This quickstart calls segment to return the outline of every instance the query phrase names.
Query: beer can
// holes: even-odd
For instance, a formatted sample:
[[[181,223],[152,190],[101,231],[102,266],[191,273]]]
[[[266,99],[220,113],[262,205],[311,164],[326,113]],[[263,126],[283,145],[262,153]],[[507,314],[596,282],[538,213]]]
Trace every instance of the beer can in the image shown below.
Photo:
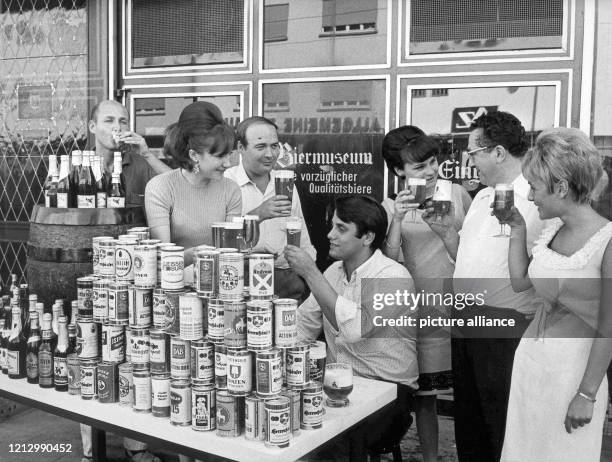
[[[99,324],[95,323],[91,318],[85,318],[78,315],[76,320],[77,334],[76,352],[79,359],[94,358],[99,356]]]
[[[125,326],[124,329],[125,359],[126,361],[131,362],[131,329],[127,326]]]
[[[252,357],[250,352],[246,350],[227,348],[227,388],[230,394],[237,396],[246,396],[252,392]]]
[[[265,438],[265,412],[264,401],[262,398],[255,395],[250,395],[245,398],[245,439],[250,440],[256,440],[263,441]]]
[[[130,360],[133,365],[135,370],[149,369],[150,357],[150,344],[149,329],[140,329],[132,328],[130,336]]]
[[[240,300],[243,298],[244,278],[244,267],[243,254],[236,252],[234,253],[220,253],[219,258],[219,283],[218,298],[225,300]]]
[[[68,393],[72,395],[76,395],[80,394],[81,383],[80,374],[80,360],[75,352],[67,356],[68,376]]]
[[[161,242],[156,244],[155,245],[156,251],[156,255],[157,277],[157,285],[159,286],[161,283],[161,264],[162,248],[174,245],[171,243],[165,242]]]
[[[134,247],[134,284],[136,287],[153,289],[157,283],[157,246],[140,244]]]
[[[152,373],[170,373],[170,336],[161,330],[150,330],[150,369]]]
[[[135,248],[137,244],[137,241],[133,239],[123,239],[119,238],[115,246],[115,279],[118,281],[134,282],[134,264]]]
[[[321,382],[315,381],[310,381],[304,388],[301,393],[301,410],[300,429],[317,429],[322,427],[323,415],[324,411],[323,406],[323,386]]]
[[[223,343],[225,334],[224,313],[224,305],[222,301],[218,299],[208,299],[208,306],[207,314],[208,322],[208,338],[216,344]]]
[[[219,256],[220,252],[216,250],[202,250],[197,252],[194,267],[194,278],[195,288],[198,294],[202,296],[213,297],[217,295],[218,274]]]
[[[213,241],[213,247],[218,248],[222,246],[222,239],[224,227],[224,222],[213,222],[211,225]]]
[[[160,239],[144,239],[140,241],[139,244],[144,245],[156,245],[162,242],[161,241]]]
[[[152,309],[153,319],[153,324],[154,328],[159,329],[166,329],[166,305],[165,307],[166,296],[163,289],[159,288],[153,289],[152,301],[153,305]]]
[[[118,401],[118,364],[110,362],[103,361],[98,364],[97,375],[98,401],[102,403],[113,403]]]
[[[152,301],[152,293],[151,289],[143,289],[132,285],[128,290],[129,295],[128,302],[129,323],[130,327],[137,328],[149,328],[151,325]]]
[[[256,372],[255,376],[256,382],[256,391],[259,396],[268,397],[274,396],[281,392],[283,381],[281,367],[281,353],[279,349],[271,349],[270,351],[256,352]]]
[[[274,294],[274,256],[271,254],[259,254],[251,254],[249,258],[249,269],[248,278],[249,294],[252,296],[257,296],[272,297]]]
[[[195,292],[190,292],[179,295],[179,312],[180,320],[179,325],[180,333],[180,337],[187,340],[195,340],[203,338],[203,308],[202,301]]]
[[[224,343],[229,348],[247,348],[247,311],[245,301],[224,301]]]
[[[93,320],[99,323],[108,322],[108,283],[111,281],[104,279],[93,281],[92,297],[93,309]]]
[[[152,412],[153,416],[158,417],[169,417],[170,415],[171,404],[170,393],[170,385],[171,381],[169,373],[159,374],[155,374],[151,373]]]
[[[301,389],[310,381],[309,370],[309,354],[310,344],[302,342],[294,346],[287,348],[285,366],[287,387],[295,389]]]
[[[299,390],[291,389],[284,389],[281,391],[281,395],[287,397],[290,402],[290,429],[293,435],[296,436],[300,434],[301,403],[301,393]]]
[[[216,418],[217,428],[216,435],[223,437],[237,437],[241,435],[244,427],[244,398],[231,395],[227,390],[218,390],[216,394],[216,401],[217,409]]]
[[[98,246],[98,274],[106,278],[115,278],[115,248],[116,240],[112,239],[99,240],[97,244]]]
[[[165,296],[165,326],[166,331],[172,334],[180,334],[180,296],[185,294],[187,290],[164,290]]]
[[[119,363],[124,361],[126,348],[124,327],[123,326],[106,323],[102,325],[101,343],[102,345],[102,360],[105,362],[110,362]]]
[[[100,252],[99,245],[101,241],[112,241],[114,237],[106,236],[97,236],[92,238],[92,255],[93,273],[97,275],[101,275],[99,266],[100,258]]]
[[[191,350],[190,354],[191,360],[191,376],[192,380],[197,380],[207,384],[214,384],[215,376],[215,352],[213,343],[204,339],[191,341]]]
[[[126,240],[137,241],[139,244],[140,240],[138,236],[139,235],[134,234],[123,234],[117,236],[117,241]]]
[[[184,340],[173,334],[170,339],[171,349],[170,365],[171,371],[171,375],[173,379],[186,379],[190,378],[190,343],[188,340]]]
[[[78,309],[78,314],[83,317],[92,318],[93,316],[93,302],[92,297],[93,285],[94,279],[86,276],[77,278],[77,287]]]
[[[150,228],[148,227],[134,227],[127,230],[127,233],[132,234],[138,236],[139,241],[140,240],[146,240],[150,239]]]
[[[79,359],[80,366],[81,388],[81,398],[87,400],[97,398],[98,383],[97,374],[98,358],[94,359]]]
[[[215,344],[215,385],[217,389],[227,389],[227,347],[222,344]]]
[[[273,347],[272,315],[273,311],[271,302],[257,301],[250,301],[246,303],[247,309],[247,349],[254,351],[261,351],[268,350]]]
[[[266,425],[264,444],[268,447],[273,447],[284,448],[289,446],[291,437],[290,416],[290,403],[288,397],[280,397],[266,401],[264,405]]]
[[[318,381],[323,382],[323,375],[325,370],[326,358],[326,346],[325,342],[321,341],[315,341],[310,344],[309,366],[310,376],[310,381]]]
[[[274,339],[276,347],[291,347],[297,343],[297,300],[285,298],[283,299],[277,299],[273,301],[274,307]]]
[[[108,300],[109,322],[121,325],[127,325],[129,320],[129,299],[128,284],[124,282],[114,282],[110,281],[108,285]]]
[[[216,429],[216,392],[213,384],[205,384],[198,380],[192,380],[192,429],[196,431],[211,431]]]
[[[191,425],[192,406],[191,401],[191,383],[187,380],[171,380],[170,387],[170,393],[171,409],[170,420],[171,424],[179,426],[187,426]]]
[[[123,363],[118,366],[119,380],[119,403],[124,406],[132,407],[134,403],[134,398],[133,369],[131,363]]]
[[[151,412],[152,402],[152,393],[151,376],[149,370],[134,370],[133,375],[134,401],[132,409],[136,412],[143,413],[147,413]]]
[[[184,288],[184,247],[172,245],[161,248],[161,287],[164,289],[176,290]]]

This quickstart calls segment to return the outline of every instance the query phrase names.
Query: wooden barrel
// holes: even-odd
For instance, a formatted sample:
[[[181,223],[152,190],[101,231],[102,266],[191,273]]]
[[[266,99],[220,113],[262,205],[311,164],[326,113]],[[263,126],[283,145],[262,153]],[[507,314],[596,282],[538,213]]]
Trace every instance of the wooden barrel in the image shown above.
[[[26,270],[30,293],[37,294],[38,300],[44,302],[46,310],[49,310],[55,299],[62,298],[68,301],[77,299],[76,279],[81,276],[92,274],[92,238],[98,236],[110,236],[115,237],[126,232],[129,228],[146,225],[144,207],[130,207],[122,209],[76,209],[47,208],[36,204],[33,209],[31,217]]]

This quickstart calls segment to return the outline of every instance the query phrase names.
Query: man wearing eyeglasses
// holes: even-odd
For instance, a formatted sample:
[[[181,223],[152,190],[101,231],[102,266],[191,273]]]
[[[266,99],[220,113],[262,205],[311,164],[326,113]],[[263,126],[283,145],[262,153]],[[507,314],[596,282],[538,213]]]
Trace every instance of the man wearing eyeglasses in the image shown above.
[[[528,249],[532,247],[534,240],[539,236],[542,226],[536,207],[528,199],[530,187],[521,172],[521,160],[528,148],[526,133],[520,121],[514,115],[504,112],[492,112],[483,115],[473,122],[469,136],[468,149],[470,160],[477,169],[481,183],[487,186],[476,194],[459,232],[431,216],[426,220],[443,241],[450,257],[456,261],[453,282],[455,293],[473,294],[483,296],[485,305],[454,311],[455,317],[466,321],[483,315],[489,320],[513,320],[514,326],[498,330],[482,328],[463,329],[455,333],[452,342],[452,363],[454,378],[455,435],[459,462],[498,461],[501,456],[514,352],[531,316],[535,311],[536,296],[532,290],[516,293],[511,288],[508,266],[509,237],[498,237],[500,224],[491,213],[495,184],[511,184],[514,189],[514,203],[526,220]]]

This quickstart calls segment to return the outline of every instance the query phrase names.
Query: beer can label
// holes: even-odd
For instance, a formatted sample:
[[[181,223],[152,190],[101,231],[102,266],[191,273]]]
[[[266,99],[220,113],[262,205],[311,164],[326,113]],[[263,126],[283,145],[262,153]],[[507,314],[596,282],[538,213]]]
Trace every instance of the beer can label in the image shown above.
[[[107,277],[114,277],[115,273],[115,243],[112,241],[102,241],[99,245],[99,259],[98,263],[99,275]]]
[[[133,331],[130,337],[130,358],[132,364],[144,365],[144,364],[148,365],[150,360],[150,339],[147,331],[137,331],[139,335],[135,335],[135,332]]]
[[[225,348],[215,348],[215,384],[218,389],[227,389],[227,356]]]
[[[151,377],[152,403],[152,411],[154,416],[163,417],[169,417],[171,404],[170,395],[170,377]]]
[[[203,309],[202,300],[192,293],[188,293],[183,295],[179,296],[180,337],[187,340],[196,340],[203,337]]]
[[[190,349],[189,342],[176,337],[171,337],[171,356],[170,360],[172,377],[181,378],[190,378]]]
[[[133,373],[131,369],[127,369],[123,370],[120,367],[119,372],[119,400],[120,404],[126,406],[130,406],[130,407],[134,405],[134,394]]]
[[[192,395],[192,426],[195,430],[208,431],[216,429],[216,415],[215,390],[211,389],[199,391],[193,388]]]
[[[274,322],[275,334],[275,345],[281,347],[290,347],[296,344],[298,336],[297,333],[297,302],[294,304],[275,304],[274,308],[275,324]]]
[[[80,369],[81,373],[81,397],[84,399],[91,399],[97,396],[97,366],[95,365],[87,366],[81,365]]]
[[[102,333],[101,337],[102,341],[102,359],[103,361],[120,363],[125,359],[125,351],[126,347],[124,330],[122,326],[110,325],[106,324],[102,326]]]
[[[253,311],[247,306],[247,348],[254,350],[267,350],[273,347],[272,320],[272,307],[270,306],[266,309],[259,307]]]
[[[203,342],[203,345],[194,345],[192,342],[190,355],[191,357],[191,378],[201,380],[210,383],[214,383],[215,373],[215,366],[214,362],[215,358],[214,345],[212,342]]]
[[[195,273],[195,286],[198,294],[209,296],[215,296],[215,288],[218,277],[217,273],[218,257],[213,255],[208,256],[198,256],[196,260]]]
[[[232,302],[226,304],[224,307],[224,321],[225,331],[224,340],[227,347],[234,348],[246,348],[247,344],[246,306],[244,302]]]
[[[78,281],[77,282],[78,313],[80,316],[89,317],[93,317],[93,280],[86,286],[80,285]]]
[[[304,391],[302,393],[301,404],[301,428],[319,428],[322,426],[323,416],[323,391],[311,393]]]
[[[146,328],[150,327],[151,323],[152,301],[152,293],[150,289],[143,289],[135,287],[130,287],[129,292],[130,294],[128,307],[129,313],[129,323],[131,327]]]
[[[79,358],[94,358],[98,356],[99,345],[98,344],[98,335],[99,331],[98,328],[99,324],[79,317],[76,322],[77,326],[77,339],[76,352]]]
[[[186,292],[184,291],[177,291],[165,290],[165,321],[166,329],[169,333],[180,334],[180,296]]]
[[[290,410],[288,407],[281,410],[272,410],[267,408],[265,409],[266,417],[266,428],[267,428],[265,441],[266,445],[271,446],[283,447],[288,445],[291,436],[290,419]]]
[[[93,317],[94,321],[99,322],[104,322],[108,320],[108,288],[94,288],[92,292],[93,312]]]
[[[252,391],[252,377],[251,370],[252,366],[251,355],[232,354],[228,351],[227,358],[227,388],[230,393],[237,396],[245,396]]]
[[[152,309],[153,315],[153,324],[156,329],[166,329],[166,296],[164,292],[160,289],[155,289],[153,292],[153,296],[152,301],[153,305]]]
[[[209,301],[208,306],[208,337],[213,340],[223,340],[225,334],[224,311],[224,306],[220,303],[214,303],[211,301]]]
[[[97,376],[97,389],[99,402],[104,403],[118,402],[118,371],[116,363],[101,363],[98,365]]]
[[[134,391],[134,401],[133,410],[140,412],[150,412],[152,404],[151,381],[151,376],[147,373],[142,375],[133,375]]]
[[[218,393],[216,402],[217,408],[216,420],[217,424],[217,435],[222,436],[239,436],[243,427],[244,405],[242,399],[232,396],[226,396],[220,397]]]
[[[286,362],[285,366],[286,370],[286,379],[288,387],[301,387],[310,381],[309,372],[309,351],[306,349],[294,350],[289,348],[286,354]]]
[[[129,319],[129,293],[127,288],[123,289],[118,289],[108,288],[108,295],[109,320],[119,323],[127,324]]]
[[[170,416],[171,423],[178,425],[190,425],[191,423],[192,406],[191,401],[191,391],[190,387],[174,387],[171,383],[170,390],[171,413]]]
[[[161,266],[161,287],[164,289],[182,289],[184,286],[183,272],[184,268],[184,258],[183,251],[166,251],[162,249]]]
[[[155,333],[151,332],[150,337],[150,366],[151,372],[160,373],[170,372],[169,363],[169,341],[166,333]]]
[[[134,285],[141,288],[154,288],[157,283],[157,249],[153,246],[146,246],[136,246],[134,254]]]
[[[251,296],[268,296],[272,297],[274,294],[274,257],[271,255],[261,255],[256,257],[252,256],[249,260],[249,292]]]
[[[136,245],[136,241],[124,242],[117,242],[115,253],[115,275],[117,281],[134,281],[134,266],[133,262],[134,258],[134,250]]]
[[[236,253],[225,253],[219,255],[219,298],[228,300],[237,299],[241,299],[243,296],[244,282],[244,268],[243,255]]]
[[[256,390],[259,395],[266,396],[273,396],[281,392],[282,386],[281,357],[279,353],[277,356],[266,358],[256,357]]]

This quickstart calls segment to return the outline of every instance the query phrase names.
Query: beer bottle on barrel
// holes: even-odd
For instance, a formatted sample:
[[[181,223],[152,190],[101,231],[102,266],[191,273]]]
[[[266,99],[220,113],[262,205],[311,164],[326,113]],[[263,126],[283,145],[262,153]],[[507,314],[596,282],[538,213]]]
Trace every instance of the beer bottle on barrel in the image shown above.
[[[45,207],[55,207],[51,203],[50,191],[52,190],[53,186],[53,180],[54,176],[58,176],[57,165],[57,155],[53,154],[49,154],[49,167],[48,174],[43,187],[45,200]]]
[[[8,338],[6,337],[5,320],[3,316],[4,313],[2,311],[0,318],[0,372],[7,373],[7,354]]]
[[[96,208],[96,187],[94,178],[90,164],[90,159],[89,155],[83,155],[82,166],[78,175],[77,196],[77,204],[78,208]]]
[[[55,337],[51,325],[52,314],[48,313],[43,314],[42,329],[42,340],[39,349],[38,358],[39,382],[39,386],[43,388],[52,388],[54,385],[53,376],[54,372],[53,363],[53,355],[55,348]]]
[[[107,208],[125,208],[125,190],[122,186],[120,179],[120,174],[116,173],[112,173],[112,179],[111,188],[107,200]]]
[[[67,316],[59,316],[59,327],[58,342],[53,355],[54,382],[56,391],[68,391],[68,368],[67,363],[68,345]]]
[[[96,208],[107,208],[107,190],[108,188],[106,175],[103,174],[100,158],[100,156],[94,156],[94,159],[92,167],[95,182],[96,190]]]
[[[78,207],[77,197],[78,193],[79,178],[81,174],[82,166],[82,159],[80,151],[72,151],[72,165],[69,176],[69,206],[74,208]]]
[[[28,383],[37,384],[39,379],[38,364],[38,355],[41,342],[41,334],[39,326],[39,321],[38,314],[35,310],[31,315],[30,335],[27,341],[26,352],[26,365],[27,379]]]
[[[12,312],[12,330],[7,352],[8,362],[8,372],[9,378],[16,379],[26,378],[26,347],[27,341],[23,334],[22,327],[21,311],[19,306],[13,305]]]
[[[62,155],[61,157],[60,170],[58,178],[57,195],[57,208],[69,208],[70,183],[69,174],[70,174],[69,167],[69,160],[68,155]]]

